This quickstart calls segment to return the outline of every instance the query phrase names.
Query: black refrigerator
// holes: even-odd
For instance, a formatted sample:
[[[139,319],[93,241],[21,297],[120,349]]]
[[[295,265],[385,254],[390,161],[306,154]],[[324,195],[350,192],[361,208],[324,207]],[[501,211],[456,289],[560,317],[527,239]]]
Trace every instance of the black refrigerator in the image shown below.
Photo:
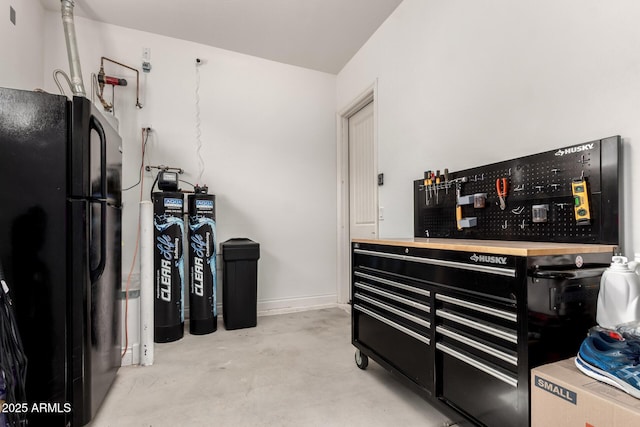
[[[80,426],[88,423],[95,414],[114,380],[121,361],[121,320],[119,294],[121,287],[121,137],[88,99],[75,96],[71,102],[63,96],[44,93],[0,88],[0,261],[4,267],[13,300],[18,326],[28,359],[26,389],[29,406],[29,425],[58,426]]]

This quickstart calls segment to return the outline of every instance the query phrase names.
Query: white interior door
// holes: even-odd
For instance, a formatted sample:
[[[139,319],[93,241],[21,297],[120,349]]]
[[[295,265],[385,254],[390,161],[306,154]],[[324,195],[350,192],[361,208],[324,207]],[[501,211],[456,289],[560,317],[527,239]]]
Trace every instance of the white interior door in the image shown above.
[[[373,101],[348,118],[349,171],[350,238],[376,238],[378,233],[377,200],[377,178],[374,147],[374,114]]]

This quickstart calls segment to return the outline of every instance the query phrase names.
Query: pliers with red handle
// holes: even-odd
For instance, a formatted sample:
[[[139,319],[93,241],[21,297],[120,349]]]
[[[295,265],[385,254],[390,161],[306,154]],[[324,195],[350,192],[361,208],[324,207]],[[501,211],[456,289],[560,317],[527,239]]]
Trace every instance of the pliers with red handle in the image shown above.
[[[507,179],[505,178],[498,178],[496,181],[496,188],[497,192],[500,202],[500,206],[501,210],[505,210],[506,206],[506,205],[505,201],[508,188],[507,183]]]

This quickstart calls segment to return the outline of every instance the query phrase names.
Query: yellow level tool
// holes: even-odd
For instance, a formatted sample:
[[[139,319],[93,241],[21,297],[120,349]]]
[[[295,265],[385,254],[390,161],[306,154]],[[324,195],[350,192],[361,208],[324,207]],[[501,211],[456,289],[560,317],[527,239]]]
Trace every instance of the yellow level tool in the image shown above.
[[[588,225],[591,223],[587,184],[584,178],[577,178],[572,181],[572,192],[574,199],[574,207],[576,222],[577,225]]]

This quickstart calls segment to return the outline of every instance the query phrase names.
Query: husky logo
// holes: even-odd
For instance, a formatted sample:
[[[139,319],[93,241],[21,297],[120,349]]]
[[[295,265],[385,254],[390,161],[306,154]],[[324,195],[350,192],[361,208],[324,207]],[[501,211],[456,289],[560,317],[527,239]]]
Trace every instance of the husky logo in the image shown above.
[[[496,256],[482,255],[478,255],[474,253],[470,258],[472,261],[477,262],[483,262],[497,264],[506,265],[507,263],[507,257]]]
[[[589,143],[591,144],[585,144],[564,149],[559,149],[556,153],[555,151],[555,156],[562,156],[567,154],[571,154],[590,150],[594,148],[594,143]]]
[[[535,385],[540,388],[569,402],[575,405],[577,404],[577,394],[574,392],[544,379],[536,375],[535,378]]]

